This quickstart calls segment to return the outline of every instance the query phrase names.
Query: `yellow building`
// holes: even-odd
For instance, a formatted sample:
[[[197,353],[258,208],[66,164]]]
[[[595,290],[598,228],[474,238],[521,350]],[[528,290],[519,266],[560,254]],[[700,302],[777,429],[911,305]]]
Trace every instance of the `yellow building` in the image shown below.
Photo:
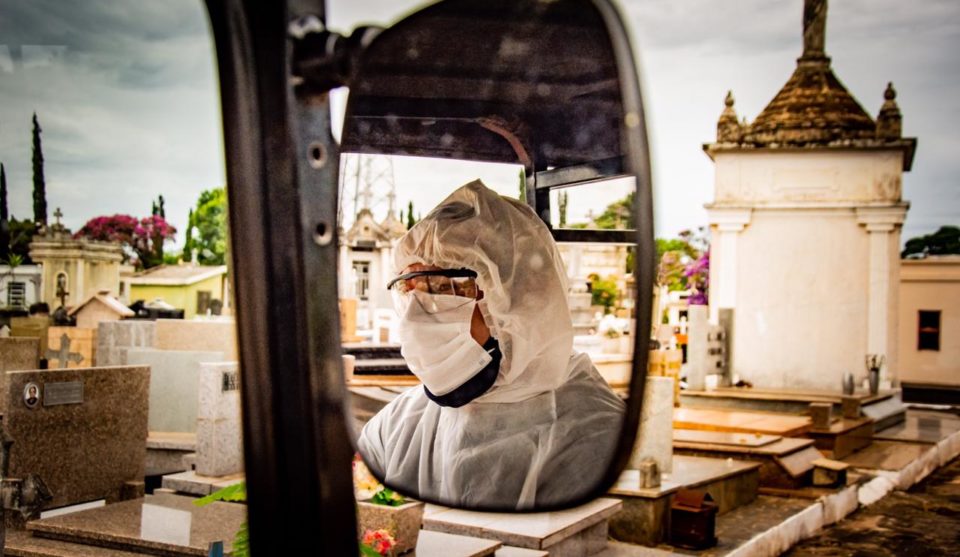
[[[225,307],[225,299],[227,272],[227,266],[200,266],[187,264],[175,266],[160,266],[152,268],[123,279],[127,284],[126,290],[129,294],[129,301],[134,302],[140,300],[149,303],[159,299],[175,308],[184,310],[184,319],[190,319],[198,315],[219,314],[219,308]]]
[[[925,259],[901,261],[899,293],[900,370],[903,383],[960,387],[960,256],[933,256]]]

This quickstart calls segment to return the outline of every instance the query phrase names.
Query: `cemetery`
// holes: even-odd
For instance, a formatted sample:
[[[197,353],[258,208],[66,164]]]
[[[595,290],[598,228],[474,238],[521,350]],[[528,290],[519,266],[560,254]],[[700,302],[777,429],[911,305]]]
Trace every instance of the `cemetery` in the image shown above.
[[[471,511],[414,499],[381,484],[357,454],[352,465],[359,540],[382,555],[481,557],[773,556],[893,493],[909,489],[960,456],[960,418],[954,406],[916,404],[905,397],[904,381],[960,384],[955,375],[911,352],[914,316],[927,302],[923,290],[934,264],[900,263],[900,230],[909,208],[900,187],[914,160],[917,138],[903,137],[896,90],[888,85],[877,117],[868,114],[837,79],[822,45],[826,14],[804,21],[804,49],[791,78],[751,123],[737,112],[730,92],[716,127],[716,140],[702,147],[715,166],[714,201],[707,205],[710,244],[693,264],[704,263],[701,278],[691,271],[687,291],[638,283],[625,262],[635,254],[624,244],[562,243],[559,249],[567,273],[573,349],[588,354],[605,386],[627,401],[637,349],[646,356],[638,431],[626,467],[606,492],[569,509],[521,513]],[[29,247],[35,266],[19,271],[31,289],[0,330],[0,555],[39,557],[209,556],[240,554],[246,522],[241,358],[227,266],[182,263],[124,274],[120,245],[76,237],[62,223],[58,208],[55,225],[45,226]],[[396,246],[407,231],[392,188],[383,197],[389,207],[383,220],[375,217],[372,186],[356,192],[356,217],[337,247],[341,363],[354,448],[362,428],[390,403],[422,385],[401,353],[401,334],[388,289]],[[633,300],[647,286],[654,288],[652,315],[639,315]],[[953,282],[960,280],[957,260],[938,262]],[[652,321],[651,338],[637,338],[637,322]],[[957,338],[943,337],[945,352],[958,354]],[[796,115],[812,112],[819,116],[810,123]]]

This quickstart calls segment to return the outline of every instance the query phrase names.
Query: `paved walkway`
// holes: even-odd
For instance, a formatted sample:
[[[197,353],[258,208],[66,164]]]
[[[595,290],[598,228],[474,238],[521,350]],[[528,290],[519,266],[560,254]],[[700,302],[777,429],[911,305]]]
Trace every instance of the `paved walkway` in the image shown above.
[[[860,509],[841,522],[802,542],[785,554],[792,557],[835,556],[839,557],[908,556],[934,557],[960,555],[960,457],[955,459],[906,492],[894,491],[873,505]]]

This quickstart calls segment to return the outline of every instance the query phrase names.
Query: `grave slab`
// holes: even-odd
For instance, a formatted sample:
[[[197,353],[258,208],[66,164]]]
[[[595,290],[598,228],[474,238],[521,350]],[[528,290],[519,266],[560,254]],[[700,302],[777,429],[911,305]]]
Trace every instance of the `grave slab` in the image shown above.
[[[823,456],[815,447],[813,439],[791,438],[781,438],[771,443],[752,446],[748,444],[735,445],[729,443],[727,437],[721,437],[720,442],[712,442],[706,435],[724,435],[716,432],[704,432],[694,441],[684,439],[686,432],[675,430],[674,447],[676,453],[693,456],[703,456],[715,458],[729,458],[758,462],[762,465],[760,469],[760,486],[787,489],[795,489],[808,485],[811,478],[814,461]]]
[[[935,415],[929,414],[920,414],[908,410],[904,421],[875,433],[873,437],[878,440],[883,440],[932,444],[939,443],[960,431],[960,419],[948,414]]]
[[[127,365],[126,348],[152,348],[156,343],[156,326],[153,321],[141,320],[123,320],[119,321],[102,321],[98,326],[96,360],[98,366]]]
[[[418,537],[416,547],[412,555],[425,557],[442,555],[452,557],[483,557],[502,554],[497,550],[502,547],[502,543],[497,541],[430,531],[421,531]]]
[[[568,555],[591,555],[600,551],[605,547],[607,539],[607,520],[622,508],[622,503],[617,499],[600,498],[576,508],[553,512],[520,514],[490,513],[452,509],[428,504],[424,514],[423,529],[501,541],[506,545],[523,548],[546,550],[554,557],[564,557]]]
[[[755,433],[793,437],[805,434],[811,429],[811,421],[809,417],[713,409],[679,408],[674,411],[674,429],[683,429],[726,432],[731,433]]]
[[[194,498],[166,494],[148,495],[143,499],[131,500],[81,512],[30,522],[26,527],[34,536],[74,543],[106,547],[134,552],[176,556],[206,556],[209,543],[215,541],[224,541],[225,552],[231,552],[233,536],[246,519],[246,506],[241,504],[217,502],[201,507],[193,504]],[[153,513],[159,509],[185,516],[189,524],[185,543],[154,539],[144,539],[143,532],[145,506],[148,513]]]
[[[46,484],[54,496],[47,509],[99,499],[118,501],[125,482],[143,480],[147,432],[147,411],[149,368],[138,366],[118,367],[8,372],[7,412],[3,419],[7,433],[14,442],[10,455],[10,475],[17,478],[36,473]],[[24,395],[29,384],[37,385],[39,393],[38,401],[30,408]]]
[[[902,402],[900,394],[896,393],[895,395],[880,401],[870,403],[862,406],[862,412],[866,417],[871,418],[875,421],[875,429],[880,430],[901,422],[905,419],[906,412],[906,408]]]
[[[198,415],[198,396],[200,381],[200,367],[202,362],[223,361],[223,352],[167,350],[144,348],[128,348],[126,358],[129,365],[147,365],[151,368],[149,414],[149,431],[172,432],[196,432]]]

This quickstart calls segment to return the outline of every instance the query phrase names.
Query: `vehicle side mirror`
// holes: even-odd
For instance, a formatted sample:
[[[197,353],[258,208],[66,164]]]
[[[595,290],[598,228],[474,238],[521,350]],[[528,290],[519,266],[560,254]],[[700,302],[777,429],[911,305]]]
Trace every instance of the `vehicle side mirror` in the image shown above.
[[[402,239],[390,236],[381,268],[361,267],[367,315],[394,307],[384,285],[413,261],[446,269],[457,265],[475,270],[486,301],[476,302],[499,345],[499,375],[489,388],[462,406],[448,406],[431,390],[421,351],[440,353],[440,346],[413,347],[410,331],[423,326],[423,319],[399,314],[400,340],[408,368],[425,383],[388,398],[359,434],[358,449],[374,473],[391,488],[430,502],[488,510],[549,509],[571,506],[600,495],[614,483],[631,456],[642,404],[649,348],[655,258],[650,167],[641,94],[631,48],[621,19],[609,0],[443,0],[413,14],[381,32],[350,38],[359,48],[344,72],[350,92],[341,145],[345,157],[420,157],[422,161],[455,160],[478,165],[514,165],[522,172],[521,186],[505,190],[453,182],[436,190],[438,209],[425,215],[425,223]],[[544,295],[541,314],[526,316],[516,300],[521,296]],[[395,196],[421,195],[424,186],[397,178]],[[547,361],[565,366],[560,374],[526,372]],[[364,179],[358,162],[354,186],[341,183],[342,203]],[[358,201],[344,218],[357,225],[363,208]],[[532,212],[503,201],[508,195],[528,204]],[[518,269],[543,278],[523,281],[513,275]],[[518,252],[505,267],[502,244]],[[358,250],[347,231],[340,250]],[[524,382],[523,394],[499,396],[517,385]],[[463,209],[472,221],[457,221],[449,216]],[[554,282],[567,288],[543,294]],[[540,248],[557,262],[544,264]],[[423,305],[432,300],[422,296],[409,303]],[[427,161],[418,172],[436,172]],[[533,242],[542,229],[545,241]],[[615,338],[616,349],[604,349]]]

